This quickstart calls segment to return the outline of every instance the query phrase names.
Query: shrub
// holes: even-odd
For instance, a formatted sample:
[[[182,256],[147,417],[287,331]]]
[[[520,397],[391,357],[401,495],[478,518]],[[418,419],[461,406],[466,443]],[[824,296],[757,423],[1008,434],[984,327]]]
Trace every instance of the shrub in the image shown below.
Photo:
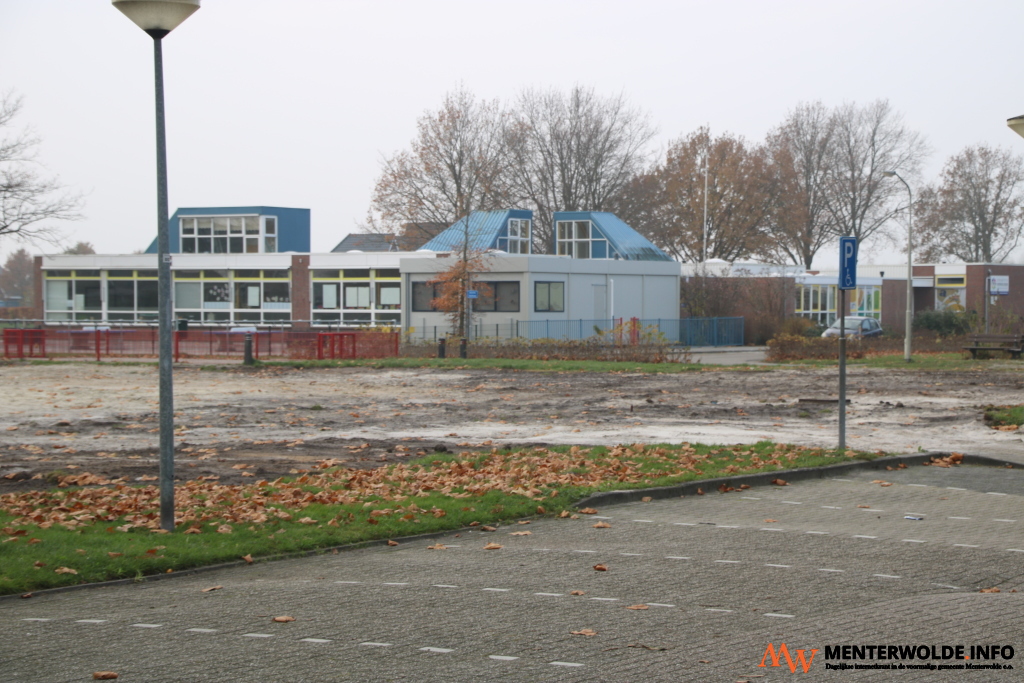
[[[973,321],[973,315],[949,310],[939,311],[922,311],[916,314],[913,320],[913,329],[928,330],[944,336],[963,335],[971,331]]]

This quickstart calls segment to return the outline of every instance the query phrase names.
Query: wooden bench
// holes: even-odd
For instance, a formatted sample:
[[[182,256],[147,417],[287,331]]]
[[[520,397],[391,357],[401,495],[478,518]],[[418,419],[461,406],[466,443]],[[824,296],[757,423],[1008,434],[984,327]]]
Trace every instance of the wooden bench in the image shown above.
[[[1024,349],[1024,335],[1018,334],[975,334],[970,336],[970,345],[962,348],[970,352],[973,359],[977,359],[977,351],[996,351],[1009,353],[1013,359],[1019,359]]]

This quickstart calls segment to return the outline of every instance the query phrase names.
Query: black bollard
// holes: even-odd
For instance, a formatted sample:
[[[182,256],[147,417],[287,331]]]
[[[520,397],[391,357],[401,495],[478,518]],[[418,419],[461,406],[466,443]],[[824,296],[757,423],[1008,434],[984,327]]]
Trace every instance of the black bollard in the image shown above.
[[[438,341],[438,345],[437,358],[442,359],[446,358],[446,339],[441,337]]]
[[[249,366],[254,365],[253,350],[253,337],[251,333],[246,333],[244,340],[244,354],[243,361],[244,365]]]
[[[468,357],[467,346],[467,338],[460,338],[460,345],[459,350],[460,358],[465,359]]]

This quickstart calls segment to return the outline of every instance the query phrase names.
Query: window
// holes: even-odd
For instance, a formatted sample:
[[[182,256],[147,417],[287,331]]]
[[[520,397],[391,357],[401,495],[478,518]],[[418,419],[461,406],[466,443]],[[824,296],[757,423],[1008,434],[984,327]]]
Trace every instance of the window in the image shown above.
[[[188,309],[198,309],[202,307],[202,287],[201,283],[193,282],[176,282],[174,289],[175,308]]]
[[[399,283],[376,283],[376,308],[385,310],[392,309],[399,309],[401,302],[401,288]]]
[[[343,272],[343,277],[347,279],[369,279],[370,275],[370,269],[345,269]]]
[[[426,282],[412,282],[412,310],[416,312],[428,312],[437,310],[432,306],[432,300],[437,296],[433,285]]]
[[[340,276],[340,270],[313,270],[311,274],[312,278],[317,279],[338,279]]]
[[[540,312],[564,312],[564,282],[535,282],[535,311]]]
[[[136,282],[137,290],[137,309],[140,311],[154,311],[158,310],[158,302],[159,298],[158,289],[158,282],[150,280],[144,280]]]
[[[231,307],[230,298],[230,285],[225,282],[203,282],[203,309],[228,309]]]
[[[135,283],[130,281],[114,281],[108,282],[108,309],[114,311],[135,311]]]
[[[558,221],[556,225],[556,254],[581,259],[608,259],[617,257],[617,253],[597,227],[592,225],[590,221]]]
[[[362,283],[358,284],[344,284],[344,308],[349,309],[368,309],[370,306],[370,288],[368,283]]]
[[[181,246],[181,253],[260,253],[261,233],[259,216],[234,216],[192,217],[179,218]],[[264,227],[262,235],[266,252],[276,252],[276,217],[263,217]]]
[[[339,284],[335,283],[314,283],[313,288],[313,309],[339,309]]]
[[[527,254],[531,253],[531,221],[527,219],[510,219],[508,225],[508,236],[505,245],[501,245],[499,241],[499,246],[505,246],[505,252],[517,254]]]
[[[480,312],[518,312],[520,308],[520,282],[487,282],[479,284],[486,285],[490,291],[490,295],[485,295],[486,289],[480,288],[480,296],[473,304],[473,310]]]
[[[235,309],[257,309],[261,308],[261,285],[258,283],[235,283]]]
[[[396,268],[394,269],[378,269],[374,271],[374,277],[377,279],[384,279],[388,278],[395,279],[400,278],[400,270]]]
[[[263,309],[290,309],[290,287],[288,283],[267,282],[263,284]]]

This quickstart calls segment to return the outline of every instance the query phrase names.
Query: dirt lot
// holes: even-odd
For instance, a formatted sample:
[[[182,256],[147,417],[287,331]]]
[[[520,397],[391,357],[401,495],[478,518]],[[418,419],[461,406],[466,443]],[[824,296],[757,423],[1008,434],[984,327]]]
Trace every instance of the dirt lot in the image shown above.
[[[178,478],[219,477],[221,481],[254,481],[245,476],[272,477],[308,468],[318,460],[333,458],[354,467],[373,467],[439,447],[460,450],[524,444],[595,444],[675,442],[735,443],[765,440],[834,447],[836,438],[836,370],[792,368],[745,372],[714,370],[676,375],[545,373],[487,370],[262,369],[251,371],[239,367],[219,372],[184,367],[175,371]],[[48,486],[61,475],[86,473],[145,481],[156,473],[156,367],[83,364],[0,365],[0,491]],[[855,368],[850,371],[849,445],[854,448],[885,451],[950,450],[989,454],[1024,463],[1021,433],[992,431],[981,420],[983,405],[1021,403],[1024,374],[1008,363],[993,362],[982,372],[915,372]]]

